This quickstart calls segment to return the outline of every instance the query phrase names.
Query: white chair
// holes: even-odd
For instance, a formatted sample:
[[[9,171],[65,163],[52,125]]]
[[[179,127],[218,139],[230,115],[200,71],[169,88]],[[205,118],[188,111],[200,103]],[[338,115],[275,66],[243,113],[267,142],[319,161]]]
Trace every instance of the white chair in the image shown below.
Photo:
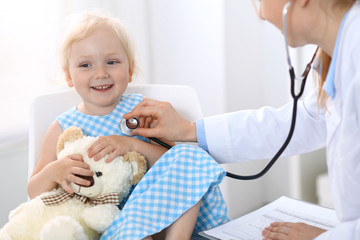
[[[81,99],[73,89],[62,91],[39,96],[33,99],[30,105],[29,128],[29,152],[28,177],[30,177],[39,158],[42,141],[46,131],[52,121],[54,121],[56,116],[76,105],[80,103]],[[191,86],[177,85],[157,85],[146,84],[142,85],[129,85],[125,93],[141,93],[143,96],[162,101],[170,102],[181,115],[190,120],[196,120],[202,118],[202,112],[196,91]]]

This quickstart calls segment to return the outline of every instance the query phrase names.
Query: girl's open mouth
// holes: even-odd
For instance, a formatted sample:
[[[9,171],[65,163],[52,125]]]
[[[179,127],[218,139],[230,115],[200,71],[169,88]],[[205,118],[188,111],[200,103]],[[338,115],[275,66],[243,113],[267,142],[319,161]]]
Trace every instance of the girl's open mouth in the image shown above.
[[[100,86],[92,86],[91,88],[98,91],[104,91],[109,89],[114,85],[102,85]]]

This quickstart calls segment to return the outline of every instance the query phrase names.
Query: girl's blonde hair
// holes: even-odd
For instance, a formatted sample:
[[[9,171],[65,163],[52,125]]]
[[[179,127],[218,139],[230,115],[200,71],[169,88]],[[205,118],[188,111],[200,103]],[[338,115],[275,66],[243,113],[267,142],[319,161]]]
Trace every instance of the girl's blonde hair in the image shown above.
[[[90,36],[94,32],[99,29],[106,29],[116,34],[126,52],[129,63],[129,71],[132,76],[138,72],[138,68],[137,63],[135,60],[135,50],[133,44],[124,27],[119,21],[115,18],[110,17],[102,13],[87,12],[81,14],[77,16],[76,20],[71,21],[70,25],[67,31],[60,47],[60,64],[65,74],[66,78],[70,77],[69,72],[69,60],[71,49],[73,43],[84,39]]]
[[[317,83],[318,92],[317,103],[319,108],[327,109],[326,108],[326,102],[328,98],[328,97],[327,93],[323,90],[323,86],[325,82],[326,78],[330,65],[332,59],[330,55],[327,54],[324,50],[320,49],[319,50],[317,54],[317,59],[315,69],[318,69],[319,71],[318,73],[314,71],[314,78]],[[333,0],[331,3],[333,4],[333,8],[341,9],[343,8],[347,8],[353,4],[356,0]]]

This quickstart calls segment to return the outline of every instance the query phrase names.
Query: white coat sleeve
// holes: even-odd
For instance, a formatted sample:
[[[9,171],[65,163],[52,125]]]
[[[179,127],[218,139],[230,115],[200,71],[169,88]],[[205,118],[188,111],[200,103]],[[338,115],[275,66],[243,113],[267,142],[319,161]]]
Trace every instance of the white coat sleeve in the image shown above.
[[[204,119],[204,126],[207,144],[210,155],[220,163],[228,163],[259,159],[265,159],[272,158],[282,145],[286,138],[290,127],[292,111],[292,102],[278,109],[266,107],[256,110],[247,110],[210,117]],[[294,135],[288,147],[282,156],[287,156],[307,152],[318,149],[325,146],[326,140],[326,127],[323,113],[319,113],[316,101],[316,95],[313,91],[305,99],[298,102],[297,120]]]
[[[341,239],[352,240],[359,240],[360,238],[360,221],[358,218],[358,220],[346,222],[342,223],[333,229],[326,232],[320,235],[313,240],[337,240]]]

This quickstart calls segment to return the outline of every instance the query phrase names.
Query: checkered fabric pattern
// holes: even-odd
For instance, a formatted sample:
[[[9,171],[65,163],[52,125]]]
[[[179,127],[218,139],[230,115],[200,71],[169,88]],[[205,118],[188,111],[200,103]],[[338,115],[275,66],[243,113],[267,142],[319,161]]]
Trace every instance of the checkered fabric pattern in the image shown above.
[[[116,135],[120,135],[124,136],[125,135],[121,132],[119,124],[122,119],[124,114],[129,112],[138,104],[142,101],[143,97],[141,94],[128,94],[122,96],[118,104],[110,114],[103,116],[93,116],[84,114],[77,110],[77,107],[75,106],[57,117],[56,120],[61,126],[63,130],[71,126],[75,126],[81,128],[83,132],[86,136],[91,136],[96,137],[101,136]],[[119,207],[122,209],[133,189],[132,187],[127,197],[124,198]],[[148,143],[148,139],[140,136],[132,136],[144,141]]]
[[[75,193],[71,194],[64,191],[61,191],[61,192],[45,196],[42,196],[41,199],[46,206],[53,206],[58,205],[72,198],[74,198],[80,201],[85,204],[95,205],[106,204],[111,204],[118,205],[120,204],[119,197],[119,193],[115,192],[101,195],[95,198],[88,198],[88,197],[76,194]]]
[[[141,94],[129,94],[122,96],[118,104],[110,114],[102,116],[96,116],[88,115],[84,114],[77,110],[77,107],[75,106],[62,114],[56,118],[56,119],[61,126],[63,130],[71,126],[75,126],[81,128],[84,134],[84,135],[93,137],[113,135],[124,135],[121,131],[119,125],[123,115],[131,111],[136,105],[142,101],[143,97]],[[138,138],[145,141],[149,141],[142,137],[136,136]]]
[[[176,145],[162,156],[152,167],[138,184],[131,195],[125,206],[113,222],[110,227],[106,230],[101,239],[105,240],[124,239],[140,239],[158,232],[170,225],[184,213],[202,199],[201,206],[195,228],[195,232],[206,230],[224,223],[230,220],[227,214],[227,209],[226,204],[222,196],[218,185],[226,175],[223,169],[201,148],[189,145]]]

